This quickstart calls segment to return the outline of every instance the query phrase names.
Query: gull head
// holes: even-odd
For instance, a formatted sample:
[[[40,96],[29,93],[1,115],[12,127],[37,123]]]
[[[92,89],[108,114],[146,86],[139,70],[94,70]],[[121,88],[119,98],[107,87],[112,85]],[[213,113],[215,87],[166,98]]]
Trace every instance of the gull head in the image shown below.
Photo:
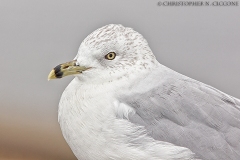
[[[117,78],[121,78],[125,76],[129,76],[136,72],[140,72],[144,70],[149,70],[158,63],[149,46],[147,42],[142,35],[130,28],[125,27],[121,25],[110,24],[96,30],[86,37],[81,44],[79,48],[78,53],[75,58],[71,61],[56,66],[50,73],[47,80],[61,78],[66,76],[73,75],[77,77],[83,81],[87,80],[100,81],[110,81]]]

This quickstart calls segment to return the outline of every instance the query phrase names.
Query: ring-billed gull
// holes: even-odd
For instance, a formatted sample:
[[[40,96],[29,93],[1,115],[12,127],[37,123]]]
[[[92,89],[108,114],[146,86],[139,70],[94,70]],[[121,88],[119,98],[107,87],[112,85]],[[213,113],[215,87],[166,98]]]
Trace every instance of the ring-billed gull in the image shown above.
[[[74,75],[75,77],[65,90],[62,95],[59,105],[58,117],[63,135],[76,157],[82,160],[104,160],[108,159],[117,160],[174,160],[178,159],[235,160],[240,160],[240,100],[224,93],[212,87],[178,73],[162,65],[157,61],[148,44],[142,35],[130,28],[127,28],[120,25],[111,24],[98,29],[85,38],[81,44],[77,55],[73,61],[61,64],[55,67],[49,74],[49,79],[61,78],[70,75]]]

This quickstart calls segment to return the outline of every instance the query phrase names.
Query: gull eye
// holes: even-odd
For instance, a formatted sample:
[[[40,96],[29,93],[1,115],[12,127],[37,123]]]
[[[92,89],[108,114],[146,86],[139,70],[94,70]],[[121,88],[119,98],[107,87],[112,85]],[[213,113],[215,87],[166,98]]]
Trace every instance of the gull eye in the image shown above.
[[[116,53],[114,52],[109,52],[106,56],[105,54],[105,59],[109,60],[113,60],[116,56]]]

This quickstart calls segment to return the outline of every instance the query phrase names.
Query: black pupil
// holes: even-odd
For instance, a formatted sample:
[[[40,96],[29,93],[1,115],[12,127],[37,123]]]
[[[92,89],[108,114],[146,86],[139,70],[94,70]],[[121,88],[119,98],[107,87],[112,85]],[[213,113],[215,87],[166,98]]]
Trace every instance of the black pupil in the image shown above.
[[[112,58],[113,56],[112,52],[111,54],[110,52],[109,57]]]

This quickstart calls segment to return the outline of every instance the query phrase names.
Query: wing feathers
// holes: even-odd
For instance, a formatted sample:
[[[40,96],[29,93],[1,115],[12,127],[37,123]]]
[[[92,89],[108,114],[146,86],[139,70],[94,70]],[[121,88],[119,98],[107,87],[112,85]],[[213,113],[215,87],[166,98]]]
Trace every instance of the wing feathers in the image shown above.
[[[137,83],[132,87],[133,95],[128,95],[120,100],[135,109],[135,113],[128,118],[132,122],[145,127],[149,135],[153,137],[154,139],[168,142],[189,148],[199,156],[204,159],[222,160],[229,159],[235,160],[240,159],[240,100],[232,97],[212,87],[179,74],[169,69],[164,68],[160,71],[155,71],[148,75],[144,80]],[[149,81],[150,79],[154,79],[153,83],[149,84],[148,88],[145,86],[146,91],[137,91],[145,81]]]

